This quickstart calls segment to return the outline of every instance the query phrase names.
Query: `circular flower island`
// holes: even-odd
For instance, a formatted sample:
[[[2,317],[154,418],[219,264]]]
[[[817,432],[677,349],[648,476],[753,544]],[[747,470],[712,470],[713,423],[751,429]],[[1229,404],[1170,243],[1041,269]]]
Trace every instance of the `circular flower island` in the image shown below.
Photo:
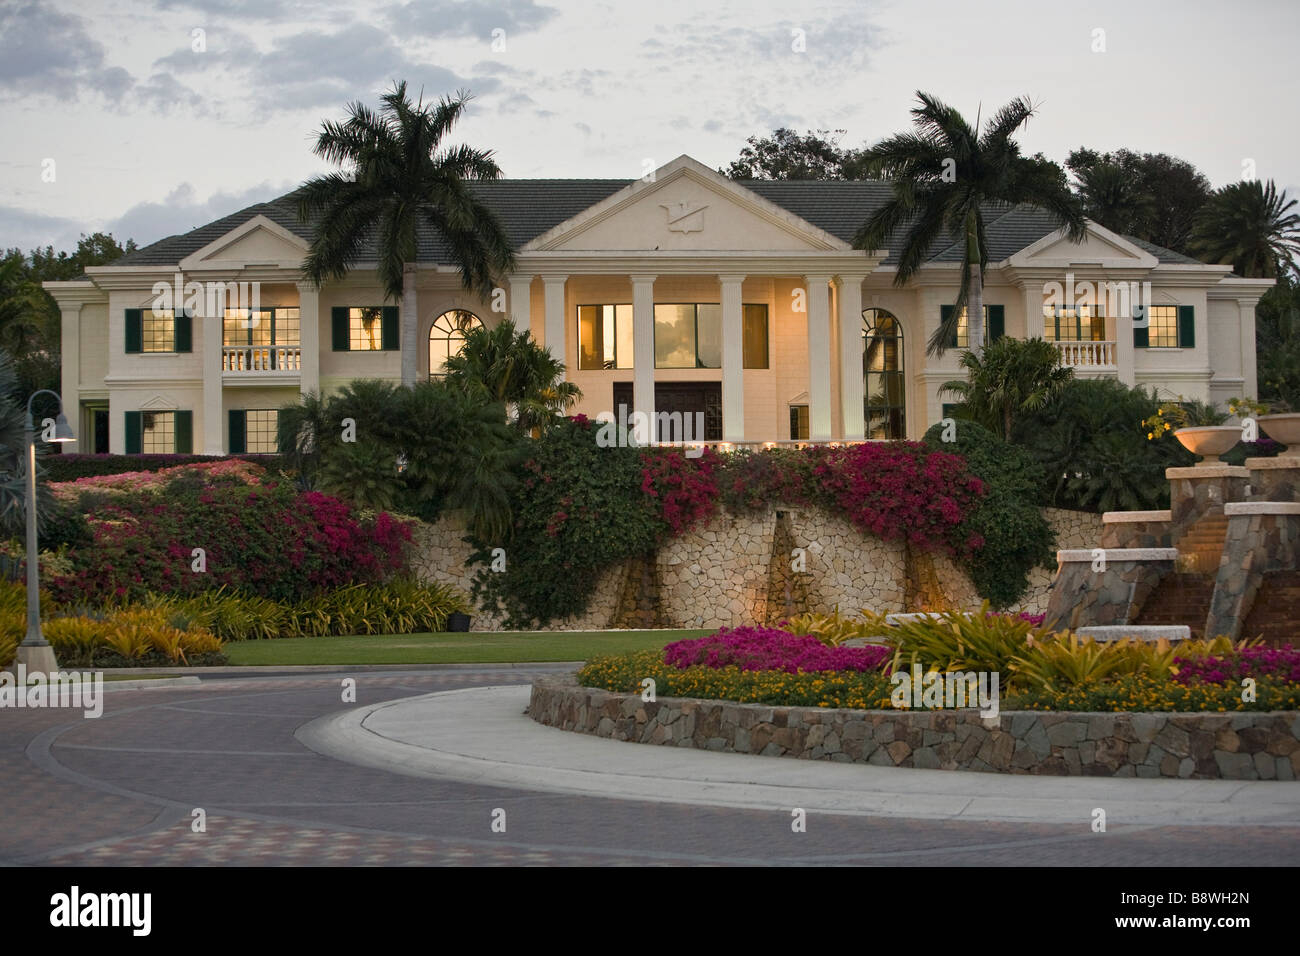
[[[575,675],[535,679],[528,714],[542,724],[617,740],[720,751],[903,767],[1058,775],[1295,780],[1300,776],[1300,648],[1266,647],[1252,641],[1097,642],[1041,629],[1041,618],[990,613],[947,612],[895,624],[865,612],[861,619],[808,615],[771,627],[741,627],[671,644],[663,650],[593,658]]]

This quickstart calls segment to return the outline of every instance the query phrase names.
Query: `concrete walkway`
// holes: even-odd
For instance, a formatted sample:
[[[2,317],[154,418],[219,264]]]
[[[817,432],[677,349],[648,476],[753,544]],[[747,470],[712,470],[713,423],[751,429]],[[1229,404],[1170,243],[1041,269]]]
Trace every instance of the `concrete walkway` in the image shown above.
[[[550,792],[689,805],[829,813],[864,816],[1008,822],[1090,823],[1097,807],[1105,810],[1107,825],[1295,825],[1300,823],[1300,782],[1187,780],[1032,776],[884,767],[732,754],[613,741],[542,726],[524,715],[530,688],[516,685],[449,691],[361,707],[323,717],[302,726],[295,736],[310,749],[334,758],[403,775]]]

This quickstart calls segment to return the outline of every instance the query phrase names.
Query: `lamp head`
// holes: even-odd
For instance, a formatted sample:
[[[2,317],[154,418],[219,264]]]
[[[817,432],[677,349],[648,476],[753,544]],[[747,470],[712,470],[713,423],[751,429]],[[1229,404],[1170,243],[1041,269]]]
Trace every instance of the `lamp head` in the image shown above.
[[[52,441],[58,443],[68,443],[75,442],[76,439],[65,414],[60,412],[55,421],[54,435]]]

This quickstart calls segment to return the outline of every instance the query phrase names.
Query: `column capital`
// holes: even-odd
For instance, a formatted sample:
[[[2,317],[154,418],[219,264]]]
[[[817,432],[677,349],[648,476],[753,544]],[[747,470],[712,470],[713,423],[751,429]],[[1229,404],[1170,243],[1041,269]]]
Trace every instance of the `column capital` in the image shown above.
[[[653,284],[657,278],[657,275],[649,274],[635,274],[628,277],[633,285],[644,284]]]
[[[820,273],[814,274],[805,274],[803,277],[805,282],[810,285],[817,284],[829,284],[832,277],[829,273],[824,274]]]
[[[539,276],[545,284],[550,285],[563,284],[569,278],[569,274],[540,273]]]
[[[843,274],[835,275],[831,280],[838,287],[855,284],[860,287],[867,277],[866,273],[860,274]]]
[[[310,281],[298,281],[295,284],[300,295],[303,294],[319,294],[320,288]]]
[[[717,279],[722,284],[739,284],[743,283],[747,276],[742,274],[729,274],[718,274]]]

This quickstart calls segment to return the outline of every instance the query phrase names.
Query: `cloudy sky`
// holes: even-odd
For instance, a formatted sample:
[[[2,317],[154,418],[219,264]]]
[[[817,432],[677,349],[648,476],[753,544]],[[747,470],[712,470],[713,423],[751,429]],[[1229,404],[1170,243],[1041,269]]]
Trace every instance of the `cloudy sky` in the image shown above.
[[[96,0],[0,0],[0,247],[73,246],[79,233],[103,229],[144,244],[281,194],[326,167],[310,152],[314,131],[355,99],[372,103],[398,77],[433,98],[463,87],[475,95],[469,115],[452,137],[493,151],[508,177],[638,177],[647,159],[658,166],[685,152],[715,168],[733,160],[747,137],[781,127],[846,130],[841,144],[860,146],[907,127],[915,90],[929,91],[973,116],[1026,93],[1041,107],[1020,138],[1024,148],[1062,161],[1074,146],[1168,152],[1196,163],[1217,187],[1242,177],[1243,163],[1300,197],[1300,126],[1294,120],[1299,71],[1293,67],[1300,12],[1295,0],[1018,2],[828,0],[806,4],[775,0]]]

